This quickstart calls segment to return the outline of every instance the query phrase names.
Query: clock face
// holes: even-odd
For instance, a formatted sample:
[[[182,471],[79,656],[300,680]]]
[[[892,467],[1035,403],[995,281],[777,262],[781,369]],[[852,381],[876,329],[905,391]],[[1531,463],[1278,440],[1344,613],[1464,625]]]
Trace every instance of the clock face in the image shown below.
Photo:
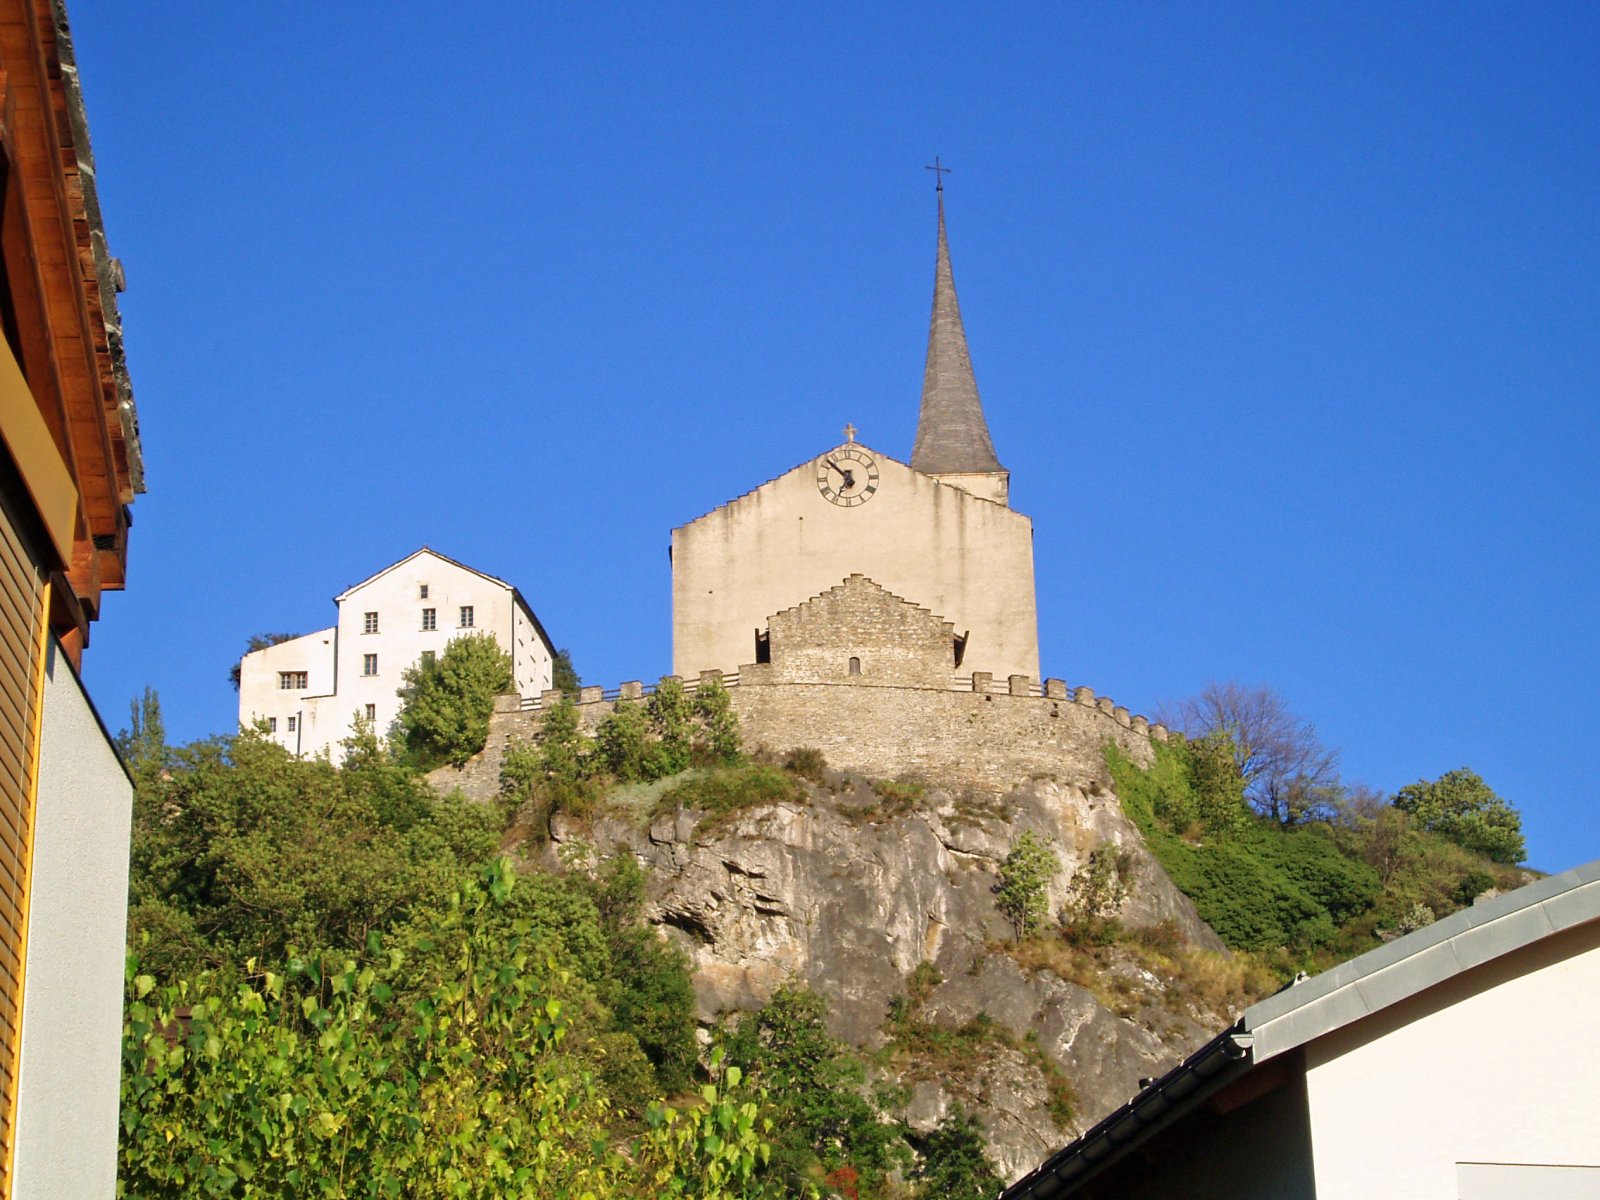
[[[876,461],[856,444],[848,444],[824,455],[817,462],[817,485],[824,498],[841,507],[853,507],[865,503],[875,492],[878,486],[879,474]]]

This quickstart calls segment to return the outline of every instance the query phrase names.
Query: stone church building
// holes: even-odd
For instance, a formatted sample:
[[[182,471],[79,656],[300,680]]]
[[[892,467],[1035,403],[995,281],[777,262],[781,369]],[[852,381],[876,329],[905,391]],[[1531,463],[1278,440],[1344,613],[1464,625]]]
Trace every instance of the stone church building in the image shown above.
[[[936,277],[919,423],[909,465],[856,440],[854,428],[846,427],[846,441],[672,532],[674,673],[691,679],[708,670],[730,672],[770,662],[773,682],[841,682],[886,686],[947,686],[956,673],[1040,679],[1031,520],[1009,507],[1009,477],[991,442],[969,354],[951,268],[941,187],[939,194]]]

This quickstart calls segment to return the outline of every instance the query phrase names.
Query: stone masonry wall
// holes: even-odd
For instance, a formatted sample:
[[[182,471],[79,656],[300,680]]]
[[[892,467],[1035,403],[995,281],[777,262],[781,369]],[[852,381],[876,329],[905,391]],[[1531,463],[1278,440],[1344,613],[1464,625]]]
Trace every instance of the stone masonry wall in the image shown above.
[[[927,687],[947,687],[955,667],[953,652],[954,626],[921,607],[896,596],[863,575],[854,574],[839,585],[794,607],[770,616],[771,682],[836,680],[868,685],[894,684]],[[849,660],[856,659],[860,672],[856,677],[849,676]]]
[[[1113,742],[1141,765],[1152,760],[1151,739],[1166,740],[1168,732],[1085,688],[1068,689],[1059,679],[1040,684],[1018,675],[998,684],[982,672],[972,677],[972,690],[859,685],[846,683],[765,683],[765,668],[744,667],[728,691],[748,748],[765,747],[779,753],[798,746],[821,749],[830,765],[883,778],[924,777],[946,785],[1002,794],[1031,779],[1044,778],[1080,785],[1104,777],[1103,746]],[[431,784],[443,792],[458,788],[473,799],[488,800],[498,793],[500,764],[507,745],[536,738],[541,711],[521,707],[517,696],[498,699],[485,750],[461,768],[443,767],[429,775]],[[592,733],[616,704],[597,687],[585,688],[578,707],[583,728]],[[621,698],[643,698],[643,685],[631,682],[620,689]]]

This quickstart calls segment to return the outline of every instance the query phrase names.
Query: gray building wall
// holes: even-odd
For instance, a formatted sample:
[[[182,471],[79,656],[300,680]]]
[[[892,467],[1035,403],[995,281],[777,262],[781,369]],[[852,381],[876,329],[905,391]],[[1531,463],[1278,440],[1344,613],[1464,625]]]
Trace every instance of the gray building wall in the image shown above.
[[[53,644],[47,667],[26,964],[14,1195],[20,1200],[113,1197],[116,1182],[121,1029],[132,786],[74,672]]]

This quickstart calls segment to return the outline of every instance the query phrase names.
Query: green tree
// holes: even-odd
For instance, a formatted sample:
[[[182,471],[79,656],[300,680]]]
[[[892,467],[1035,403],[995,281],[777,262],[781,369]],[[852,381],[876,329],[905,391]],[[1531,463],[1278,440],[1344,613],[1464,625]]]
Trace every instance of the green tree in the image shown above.
[[[258,633],[247,638],[246,655],[291,640],[302,635],[287,633]],[[242,656],[241,660],[234,663],[229,672],[229,678],[234,690],[238,690],[241,682]]]
[[[958,1106],[950,1111],[919,1145],[920,1155],[911,1173],[919,1200],[989,1200],[1003,1190],[1005,1184],[995,1171],[985,1152],[985,1137],[976,1119]]]
[[[682,772],[690,766],[694,731],[695,707],[682,682],[674,678],[663,678],[646,704],[646,712],[656,742],[650,751],[647,772],[649,778],[665,778]]]
[[[611,714],[597,727],[595,741],[595,757],[597,764],[614,777],[625,782],[637,782],[651,779],[652,753],[650,722],[643,708],[634,701],[618,700]]]
[[[876,1194],[888,1172],[905,1162],[906,1147],[896,1126],[883,1121],[864,1094],[865,1068],[858,1058],[826,1029],[827,1004],[823,997],[803,987],[784,984],[761,1010],[745,1016],[726,1044],[729,1061],[745,1064],[754,1080],[773,1098],[776,1118],[772,1165],[787,1194],[803,1193],[817,1174],[852,1169],[863,1183],[863,1195]]]
[[[1059,859],[1049,844],[1030,831],[1025,831],[1001,864],[999,882],[994,889],[1000,911],[1011,922],[1018,941],[1036,931],[1048,916],[1048,886],[1060,869]]]
[[[700,727],[695,747],[695,760],[705,765],[718,766],[738,765],[742,760],[742,741],[737,716],[733,713],[728,689],[720,680],[714,679],[701,684],[695,694],[694,704]]]
[[[511,660],[489,633],[464,635],[453,639],[437,659],[424,661],[403,671],[399,694],[403,702],[397,721],[402,742],[413,762],[424,770],[445,763],[460,765],[483,748],[495,697],[510,691],[513,685]]]
[[[553,662],[552,687],[575,701],[578,698],[582,684],[578,673],[574,667],[570,651],[566,649],[560,649],[554,654]]]
[[[168,764],[170,752],[166,742],[159,697],[155,690],[147,686],[139,699],[130,702],[130,726],[117,734],[115,741],[119,753],[136,779],[159,774]]]
[[[460,886],[429,921],[430,936],[386,949],[374,935],[362,954],[346,957],[314,951],[253,964],[246,983],[232,988],[211,977],[165,986],[130,966],[125,1025],[119,1192],[146,1197],[310,1196],[336,1198],[415,1196],[419,1200],[655,1195],[713,1200],[778,1200],[765,1175],[771,1119],[737,1070],[712,1064],[713,1077],[692,1108],[676,1111],[652,1102],[642,1130],[629,1132],[584,1047],[598,1014],[564,949],[550,941],[541,923],[511,914],[518,882],[505,859]]]
[[[1489,788],[1479,775],[1465,767],[1445,773],[1435,781],[1422,780],[1401,789],[1394,798],[1394,808],[1410,815],[1421,829],[1436,833],[1465,848],[1482,854],[1497,863],[1517,864],[1526,856],[1519,812]]]
[[[140,775],[135,792],[130,860],[130,932],[150,968],[163,975],[190,973],[208,967],[230,972],[252,957],[267,961],[285,955],[288,944],[357,950],[370,934],[403,920],[414,907],[449,892],[460,873],[492,853],[499,832],[492,812],[439,796],[392,758],[369,732],[350,741],[342,771],[323,760],[301,760],[255,732],[215,739],[174,750],[164,772]]]

